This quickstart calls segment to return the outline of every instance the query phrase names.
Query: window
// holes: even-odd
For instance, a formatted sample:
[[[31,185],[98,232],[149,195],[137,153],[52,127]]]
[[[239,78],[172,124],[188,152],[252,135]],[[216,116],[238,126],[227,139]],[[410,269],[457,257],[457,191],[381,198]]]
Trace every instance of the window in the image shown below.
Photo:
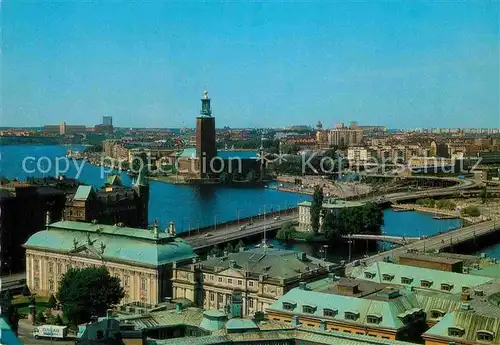
[[[223,303],[223,295],[219,293],[217,296],[217,301],[219,304]]]
[[[406,277],[401,277],[401,283],[404,284],[411,284],[412,282],[412,278]]]
[[[54,265],[52,262],[49,262],[48,265],[48,273],[51,274],[53,273]]]
[[[40,282],[39,277],[34,277],[34,286],[36,290],[40,288]]]
[[[249,281],[249,286],[252,287],[254,286],[254,282],[253,281]]]
[[[421,287],[428,288],[430,288],[432,284],[432,281],[426,280],[421,280]]]
[[[304,305],[303,308],[303,313],[313,314],[316,311],[316,307],[307,305]]]
[[[242,284],[242,280],[238,280],[237,283],[238,286],[241,286]]]
[[[387,336],[383,336],[381,338],[385,339],[389,339],[391,338]]]
[[[371,279],[375,277],[375,273],[369,272],[364,272],[365,277],[369,279]]]
[[[434,310],[430,310],[431,318],[435,319],[438,318],[443,317],[445,313],[441,310],[433,309]]]
[[[328,309],[323,309],[323,315],[329,317],[334,317],[338,312],[338,310]]]
[[[361,335],[365,334],[362,332],[356,332],[356,334]]]
[[[210,275],[209,279],[212,280],[214,280],[214,276],[212,275]]]
[[[394,277],[394,275],[390,274],[383,274],[382,279],[385,281],[392,281]]]
[[[34,259],[33,264],[34,268],[34,272],[39,272],[40,270],[40,261],[38,259]]]
[[[448,335],[452,337],[461,337],[464,333],[464,329],[460,327],[449,327],[448,330]]]
[[[124,286],[128,287],[130,284],[130,277],[129,275],[125,275],[124,278]]]
[[[356,312],[345,312],[345,319],[347,320],[351,320],[356,321],[359,316],[360,315]]]
[[[486,330],[481,330],[477,331],[477,339],[478,341],[493,342],[494,337],[494,333]]]
[[[248,299],[249,308],[254,308],[254,300],[251,298]]]
[[[307,324],[307,326],[314,327],[316,326],[313,324]]]
[[[222,277],[218,277],[218,282],[221,283],[223,282],[223,278]]]
[[[353,333],[349,330],[343,330],[343,332],[348,333]]]
[[[378,315],[367,315],[367,323],[375,324],[379,324],[382,319],[382,317]]]
[[[55,273],[59,274],[63,274],[62,273],[63,268],[62,263],[58,263],[57,266],[57,272]]]
[[[214,301],[215,298],[214,293],[215,292],[211,292],[209,293],[210,299],[210,301]]]
[[[286,310],[290,311],[294,309],[296,305],[295,303],[285,302],[283,302],[283,309]]]
[[[203,274],[203,280],[206,280],[207,278],[206,274]]]
[[[368,334],[368,336],[375,337],[377,336],[374,334]]]
[[[53,291],[54,289],[54,282],[51,278],[48,282],[48,287],[49,291]]]
[[[147,279],[145,278],[141,278],[141,290],[146,290],[147,288]]]
[[[233,283],[231,278],[228,278],[227,281],[228,284],[232,284]]]
[[[483,290],[475,290],[474,293],[476,296],[483,296],[484,294]]]
[[[453,285],[451,284],[446,283],[442,283],[441,286],[441,290],[444,291],[451,291],[453,287]]]

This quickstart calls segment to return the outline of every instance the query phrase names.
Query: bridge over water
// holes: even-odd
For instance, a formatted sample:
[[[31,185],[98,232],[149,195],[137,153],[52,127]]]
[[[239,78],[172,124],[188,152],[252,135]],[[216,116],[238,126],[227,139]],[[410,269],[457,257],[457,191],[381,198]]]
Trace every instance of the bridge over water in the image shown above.
[[[345,239],[352,240],[373,240],[386,242],[400,245],[404,245],[412,242],[420,240],[422,238],[416,237],[393,236],[382,235],[360,234],[352,234],[350,235],[341,236]]]

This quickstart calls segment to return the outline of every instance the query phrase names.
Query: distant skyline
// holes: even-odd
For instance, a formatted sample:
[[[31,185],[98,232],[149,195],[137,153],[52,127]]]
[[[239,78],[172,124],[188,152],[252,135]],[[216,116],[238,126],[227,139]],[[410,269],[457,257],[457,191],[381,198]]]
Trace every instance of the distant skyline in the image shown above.
[[[320,119],[326,128],[338,122],[356,121],[361,125],[383,125],[389,128],[500,127],[500,6],[498,2],[360,2],[256,3],[137,2],[123,3],[91,2],[11,2],[2,3],[2,89],[0,126],[38,126],[61,123],[92,125],[101,123],[103,116],[113,116],[113,124],[119,127],[194,127],[204,88],[209,91],[217,127],[281,127],[298,124],[314,125]]]

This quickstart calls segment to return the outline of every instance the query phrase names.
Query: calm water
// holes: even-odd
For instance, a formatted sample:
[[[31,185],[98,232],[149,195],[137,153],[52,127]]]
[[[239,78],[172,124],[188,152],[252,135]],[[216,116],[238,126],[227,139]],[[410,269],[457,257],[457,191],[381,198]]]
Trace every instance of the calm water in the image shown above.
[[[308,199],[308,196],[261,188],[230,188],[219,186],[197,186],[175,185],[152,181],[151,186],[150,209],[150,222],[157,218],[161,226],[166,227],[170,219],[175,222],[179,231],[186,231],[190,228],[212,225],[215,221],[220,222],[236,219],[238,215],[243,218],[259,214],[263,209],[278,208],[282,209]],[[64,157],[67,149],[82,150],[80,146],[67,147],[57,146],[0,146],[0,174],[9,178],[16,178],[24,180],[27,176],[53,176],[55,171],[55,157]],[[460,227],[460,220],[433,220],[431,214],[412,212],[394,212],[389,209],[384,211],[385,226],[383,230],[387,235],[410,236],[434,235],[438,232]],[[106,172],[100,167],[85,164],[78,179],[99,188],[103,185]],[[37,158],[48,156],[49,160],[41,161],[40,167],[51,171],[44,173],[40,172],[30,173],[23,171],[22,163],[24,158],[30,156]],[[317,256],[321,248],[320,245],[301,244],[287,245],[271,239],[271,243],[276,246],[302,251]],[[336,261],[348,258],[348,247],[332,250],[327,248],[327,257],[331,260]],[[500,243],[480,251],[500,258]],[[70,164],[65,175],[69,177],[76,177],[78,170],[70,160]],[[126,184],[130,184],[132,179],[126,174],[122,173],[122,181]],[[34,161],[28,161],[26,167],[32,170],[35,166]],[[60,167],[64,168],[66,164],[62,163]]]
[[[166,227],[171,220],[175,222],[178,232],[186,231],[190,228],[195,228],[235,219],[239,216],[242,218],[257,215],[265,209],[283,209],[295,205],[299,202],[310,199],[310,196],[281,192],[272,189],[258,188],[233,188],[218,186],[197,186],[175,185],[152,181],[150,181],[150,199],[149,210],[150,224],[157,218],[161,226]],[[81,146],[64,147],[60,146],[0,146],[0,176],[23,180],[29,176],[55,176],[56,166],[56,157],[64,157],[67,149],[82,150]],[[78,179],[99,188],[103,185],[107,169],[87,164],[82,161],[77,161],[78,166],[83,163],[85,164]],[[32,173],[26,172],[23,168],[23,160],[27,157],[33,157],[40,162],[41,171],[49,170],[46,174],[38,171]],[[70,159],[68,169],[64,174],[69,177],[77,177],[78,169]],[[121,172],[122,180],[125,185],[130,185],[132,179],[126,174]],[[36,168],[36,163],[32,160],[28,160],[25,165],[28,171]],[[60,170],[66,169],[66,162],[61,161]]]

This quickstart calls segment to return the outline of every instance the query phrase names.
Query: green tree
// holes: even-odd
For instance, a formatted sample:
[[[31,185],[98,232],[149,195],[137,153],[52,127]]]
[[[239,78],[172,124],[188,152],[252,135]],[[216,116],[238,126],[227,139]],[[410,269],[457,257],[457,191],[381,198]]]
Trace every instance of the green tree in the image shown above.
[[[218,257],[222,255],[222,251],[217,244],[215,244],[212,249],[211,249],[209,253],[210,255]]]
[[[474,217],[479,217],[481,214],[479,209],[475,206],[468,206],[462,210],[462,214],[465,216]]]
[[[60,315],[58,313],[54,319],[54,323],[55,325],[59,325],[59,326],[63,325],[63,321]]]
[[[241,249],[241,248],[245,249],[246,247],[243,241],[240,239],[235,247],[235,252],[239,252]]]
[[[479,195],[479,196],[481,199],[483,204],[485,204],[487,201],[489,197],[489,194],[487,190],[486,185],[481,191]]]
[[[22,295],[25,296],[30,296],[31,294],[31,292],[28,286],[25,284],[23,287],[22,291]]]
[[[275,238],[281,241],[289,241],[295,239],[296,231],[291,222],[286,222],[288,223],[283,224],[281,228],[278,231]]]
[[[52,309],[54,309],[56,307],[57,303],[57,301],[54,295],[52,293],[48,301],[47,306],[48,307]]]
[[[109,272],[105,266],[99,267],[92,267],[77,269],[72,268],[65,273],[61,281],[57,297],[61,305],[63,312],[73,326],[89,320],[93,315],[97,316],[104,315],[106,310],[119,303],[125,294],[123,288],[121,287],[119,278],[110,276]]]
[[[230,253],[234,252],[234,248],[231,243],[227,243],[227,244],[224,250],[225,252]]]
[[[313,232],[316,233],[319,231],[320,222],[320,218],[322,210],[323,198],[323,192],[322,188],[318,185],[314,188],[313,198],[311,203],[310,212],[311,224]]]
[[[37,323],[42,324],[46,322],[46,320],[45,316],[42,311],[39,311],[36,315],[35,320]]]
[[[1,296],[0,303],[0,307],[1,313],[5,320],[10,326],[17,336],[19,320],[19,315],[16,308],[12,304],[12,297],[9,291],[7,291]]]

